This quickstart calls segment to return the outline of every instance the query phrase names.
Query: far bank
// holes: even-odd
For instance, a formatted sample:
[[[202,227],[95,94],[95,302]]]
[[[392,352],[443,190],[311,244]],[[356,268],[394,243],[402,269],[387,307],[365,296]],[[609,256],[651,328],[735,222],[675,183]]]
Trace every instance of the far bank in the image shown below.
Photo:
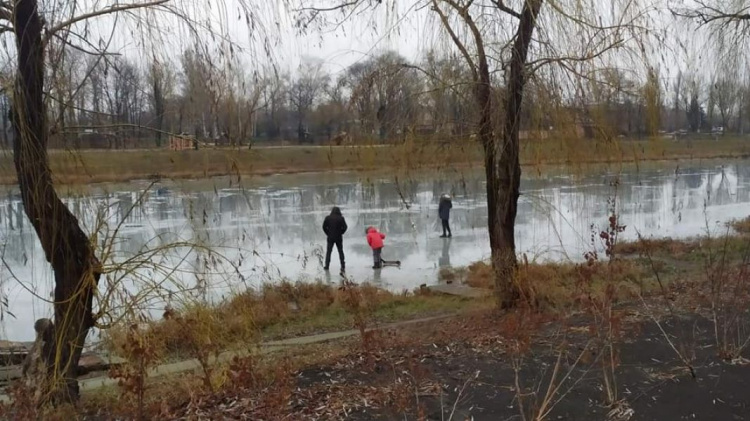
[[[163,149],[145,150],[51,150],[49,155],[56,183],[69,185],[129,181],[139,179],[184,179],[229,176],[241,177],[312,172],[345,171],[363,172],[429,170],[450,172],[457,169],[477,167],[484,164],[482,147],[473,140],[448,144],[417,142],[387,145],[257,147],[250,149],[209,148],[198,150],[171,151]],[[732,159],[750,157],[750,140],[729,137],[717,140],[709,139],[676,141],[667,139],[643,140],[552,140],[530,141],[522,145],[521,162],[525,171],[544,173],[549,165],[566,165],[584,172],[583,166],[590,164],[630,164],[651,161],[671,161],[717,159]],[[0,184],[7,185],[16,183],[15,170],[10,150],[0,157]]]

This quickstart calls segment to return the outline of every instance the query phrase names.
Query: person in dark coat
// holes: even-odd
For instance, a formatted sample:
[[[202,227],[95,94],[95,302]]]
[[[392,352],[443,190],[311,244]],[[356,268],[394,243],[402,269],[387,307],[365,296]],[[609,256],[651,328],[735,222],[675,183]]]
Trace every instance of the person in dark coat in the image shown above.
[[[451,229],[449,224],[450,212],[452,208],[452,203],[451,198],[448,194],[443,194],[440,199],[438,213],[442,223],[442,227],[443,233],[440,238],[452,237]]]
[[[343,248],[343,236],[347,230],[348,227],[339,207],[333,207],[330,214],[324,220],[322,228],[327,237],[327,245],[324,270],[328,271],[330,266],[331,254],[334,244],[336,247],[339,255],[341,272],[345,272],[345,258]]]

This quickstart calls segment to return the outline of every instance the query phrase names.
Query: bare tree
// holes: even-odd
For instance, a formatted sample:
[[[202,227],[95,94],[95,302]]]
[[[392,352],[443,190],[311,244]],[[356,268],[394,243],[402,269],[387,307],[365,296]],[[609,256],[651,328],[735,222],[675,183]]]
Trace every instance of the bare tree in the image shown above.
[[[713,94],[715,107],[718,112],[724,132],[730,129],[731,120],[735,115],[737,104],[740,99],[741,89],[739,85],[735,80],[730,78],[728,70],[719,75],[713,86]]]
[[[142,108],[142,91],[140,74],[135,64],[124,58],[118,57],[114,61],[110,73],[111,85],[105,90],[108,100],[112,127],[129,127],[132,140],[136,135],[140,120],[140,115]],[[114,138],[116,148],[124,148],[127,134],[126,129],[119,129]]]
[[[263,108],[265,111],[265,119],[263,129],[269,139],[276,139],[283,135],[283,123],[284,105],[286,102],[287,91],[289,87],[289,78],[287,74],[279,75],[274,74],[265,79],[261,93],[263,100]]]
[[[354,64],[348,68],[344,77],[346,86],[350,92],[349,105],[353,110],[360,123],[360,134],[368,137],[373,133],[375,126],[377,109],[374,104],[374,93],[373,89],[374,83],[374,69],[371,59],[363,62],[359,62]]]
[[[156,146],[161,148],[165,120],[167,109],[166,98],[172,94],[173,84],[173,75],[168,66],[154,58],[149,69],[148,75],[150,88],[150,93],[149,97],[153,114],[154,124],[156,131]]]
[[[645,131],[647,135],[652,136],[657,135],[661,124],[662,96],[661,82],[659,76],[658,70],[651,67],[647,71],[647,76],[646,81],[641,89],[641,98],[642,102],[641,106],[645,115]]]
[[[223,72],[224,76],[221,82],[224,86],[225,95],[223,95],[218,112],[218,118],[220,122],[220,128],[231,146],[240,146],[245,142],[250,143],[251,133],[255,115],[259,107],[264,82],[254,75],[245,74],[242,66],[238,62],[228,66]]]
[[[222,92],[219,79],[218,67],[212,60],[207,51],[196,45],[194,48],[185,51],[182,56],[183,85],[182,89],[185,117],[192,129],[193,134],[197,137],[213,138],[217,129],[217,111],[221,98]]]
[[[473,94],[470,74],[459,56],[452,54],[442,57],[438,56],[435,51],[430,51],[427,56],[423,66],[428,74],[425,81],[430,119],[434,124],[436,133],[441,136],[447,135],[462,137],[469,135],[470,127],[477,125],[473,118],[477,115]]]
[[[680,107],[682,102],[681,97],[683,90],[683,72],[679,71],[675,80],[673,84],[673,88],[672,111],[673,109],[672,123],[670,126],[670,131],[677,131],[682,127],[681,122],[681,118]]]
[[[289,88],[289,100],[297,116],[298,130],[298,136],[300,141],[305,141],[305,127],[306,119],[313,106],[320,98],[320,94],[324,92],[328,84],[329,80],[328,75],[323,72],[321,63],[307,61],[300,66],[297,77],[291,84]]]
[[[342,75],[325,87],[325,100],[320,103],[313,113],[314,123],[323,130],[329,142],[338,134],[343,131],[348,133],[349,129],[349,110],[347,106],[348,100],[345,92],[346,82],[346,78]]]

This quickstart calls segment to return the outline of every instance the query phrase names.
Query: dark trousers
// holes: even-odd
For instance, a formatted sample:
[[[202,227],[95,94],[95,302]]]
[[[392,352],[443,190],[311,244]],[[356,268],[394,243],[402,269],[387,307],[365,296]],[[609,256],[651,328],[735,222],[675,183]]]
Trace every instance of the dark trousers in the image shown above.
[[[378,249],[373,249],[373,258],[374,268],[378,268],[382,267],[382,259],[381,255],[382,251],[382,248],[376,248]]]
[[[336,239],[328,238],[327,241],[327,247],[326,251],[325,264],[324,268],[328,269],[330,265],[331,255],[332,250],[335,244],[339,255],[341,271],[345,269],[345,258],[343,248],[343,239],[341,238]]]
[[[446,236],[446,231],[448,236],[452,236],[451,230],[448,219],[441,219],[442,223],[443,236]]]

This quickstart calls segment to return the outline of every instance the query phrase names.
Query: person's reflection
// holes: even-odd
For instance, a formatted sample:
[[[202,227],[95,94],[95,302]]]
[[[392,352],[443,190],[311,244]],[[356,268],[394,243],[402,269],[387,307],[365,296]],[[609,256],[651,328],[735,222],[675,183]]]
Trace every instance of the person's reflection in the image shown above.
[[[381,275],[382,269],[374,269],[373,279],[373,283],[376,284],[380,284],[382,281]]]
[[[438,262],[439,267],[451,267],[450,258],[450,247],[452,238],[446,238],[441,241],[443,241],[442,250],[442,254]]]

